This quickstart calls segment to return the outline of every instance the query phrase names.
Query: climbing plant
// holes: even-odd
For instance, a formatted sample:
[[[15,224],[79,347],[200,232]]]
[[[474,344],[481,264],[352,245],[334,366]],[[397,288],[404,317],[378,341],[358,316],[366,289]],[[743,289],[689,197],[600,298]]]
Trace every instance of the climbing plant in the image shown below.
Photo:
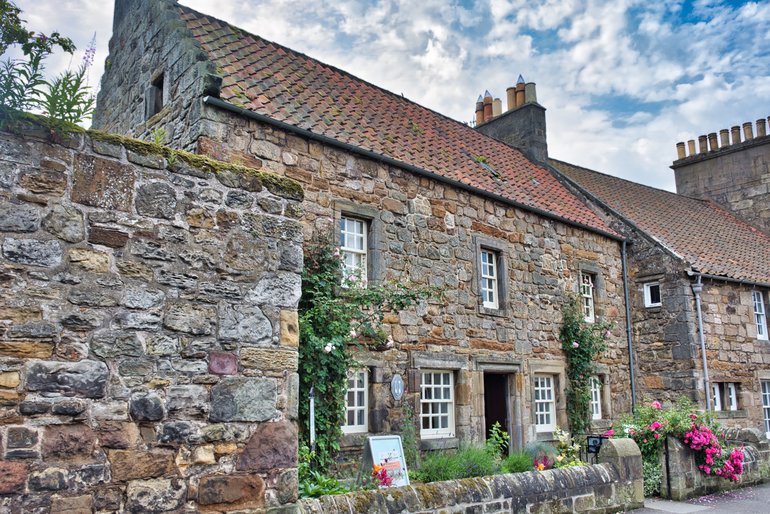
[[[591,380],[596,374],[595,362],[597,357],[606,350],[606,339],[611,336],[611,324],[602,322],[589,323],[585,321],[578,297],[571,296],[563,308],[563,324],[560,331],[560,338],[567,361],[567,367],[566,372],[568,380],[566,391],[566,397],[567,413],[570,429],[573,434],[583,434],[589,430],[591,421],[590,403],[591,399]]]
[[[343,421],[348,370],[356,366],[349,352],[349,345],[365,346],[378,350],[386,350],[395,347],[395,342],[382,328],[384,316],[389,312],[395,313],[414,306],[416,302],[439,296],[436,290],[407,283],[367,284],[355,274],[343,277],[341,252],[334,244],[333,234],[326,234],[317,237],[305,246],[302,294],[299,306],[300,339],[299,356],[300,386],[300,436],[304,444],[310,445],[309,408],[311,387],[314,391],[316,440],[312,465],[317,469],[326,470],[339,446]]]

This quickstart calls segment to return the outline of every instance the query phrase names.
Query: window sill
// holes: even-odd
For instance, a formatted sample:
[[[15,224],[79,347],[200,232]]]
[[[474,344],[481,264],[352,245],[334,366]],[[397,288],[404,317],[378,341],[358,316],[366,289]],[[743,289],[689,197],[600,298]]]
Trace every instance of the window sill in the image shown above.
[[[745,409],[739,409],[732,411],[728,410],[724,411],[715,411],[715,417],[719,419],[728,419],[743,418],[747,418],[748,415]]]
[[[505,307],[496,309],[488,307],[485,307],[481,304],[478,309],[479,314],[500,317],[507,317],[508,315],[507,309]]]
[[[541,442],[546,442],[555,441],[556,439],[552,431],[545,431],[541,432],[536,432],[536,441]]]
[[[369,432],[357,432],[351,433],[343,434],[339,442],[341,449],[358,449],[363,448],[366,443],[366,441],[369,436]]]
[[[420,442],[420,450],[434,450],[451,449],[455,449],[459,447],[459,439],[456,437],[447,437],[443,438],[438,438],[422,439]]]

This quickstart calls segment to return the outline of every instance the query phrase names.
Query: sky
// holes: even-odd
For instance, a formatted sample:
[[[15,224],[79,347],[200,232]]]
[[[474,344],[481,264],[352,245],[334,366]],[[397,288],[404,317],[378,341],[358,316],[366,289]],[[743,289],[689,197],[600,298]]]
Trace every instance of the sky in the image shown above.
[[[671,164],[676,158],[675,143],[770,115],[770,1],[682,0],[385,0],[374,2],[366,0],[181,0],[182,4],[227,21],[243,29],[306,54],[455,119],[469,123],[474,117],[475,101],[486,89],[505,103],[505,88],[515,84],[518,76],[537,84],[538,102],[546,108],[548,150],[551,157],[662,189],[675,190]],[[88,79],[98,88],[112,27],[112,2],[103,0],[16,0],[30,29],[47,34],[57,30],[73,39],[78,49],[74,55],[60,54],[51,57],[46,65],[50,75],[78,64],[95,33],[96,57]]]

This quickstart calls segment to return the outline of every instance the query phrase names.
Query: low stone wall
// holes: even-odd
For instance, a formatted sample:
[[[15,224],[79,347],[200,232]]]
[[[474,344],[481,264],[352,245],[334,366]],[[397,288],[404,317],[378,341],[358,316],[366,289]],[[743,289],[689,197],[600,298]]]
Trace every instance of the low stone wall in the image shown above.
[[[297,497],[297,306],[302,266],[301,187],[291,180],[102,134],[73,134],[52,144],[50,131],[31,128],[24,136],[0,133],[0,512],[144,512],[213,510],[293,504]]]
[[[696,465],[694,452],[677,438],[668,437],[668,471],[666,467],[665,448],[661,455],[663,475],[661,489],[661,496],[679,501],[716,492],[744,487],[761,482],[767,479],[770,472],[770,446],[766,437],[756,429],[727,429],[724,436],[730,445],[743,446],[745,455],[744,471],[739,481],[734,482],[718,477],[705,475]],[[667,475],[670,471],[670,481]]]
[[[455,513],[482,512],[491,514],[500,513],[548,513],[581,512],[602,513],[621,512],[642,507],[644,503],[641,454],[635,443],[629,439],[613,439],[606,441],[599,456],[601,463],[596,465],[475,478],[383,489],[301,500],[299,511],[310,514],[353,513],[388,514],[395,512],[434,513]]]

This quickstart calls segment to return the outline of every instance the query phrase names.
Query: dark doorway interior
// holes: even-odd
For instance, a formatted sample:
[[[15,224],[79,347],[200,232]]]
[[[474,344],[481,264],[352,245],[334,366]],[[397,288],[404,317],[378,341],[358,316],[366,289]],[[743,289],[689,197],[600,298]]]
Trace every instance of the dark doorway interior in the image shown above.
[[[485,421],[485,438],[487,438],[490,430],[495,422],[499,422],[502,428],[509,433],[509,412],[508,375],[502,374],[484,373],[484,399]]]

